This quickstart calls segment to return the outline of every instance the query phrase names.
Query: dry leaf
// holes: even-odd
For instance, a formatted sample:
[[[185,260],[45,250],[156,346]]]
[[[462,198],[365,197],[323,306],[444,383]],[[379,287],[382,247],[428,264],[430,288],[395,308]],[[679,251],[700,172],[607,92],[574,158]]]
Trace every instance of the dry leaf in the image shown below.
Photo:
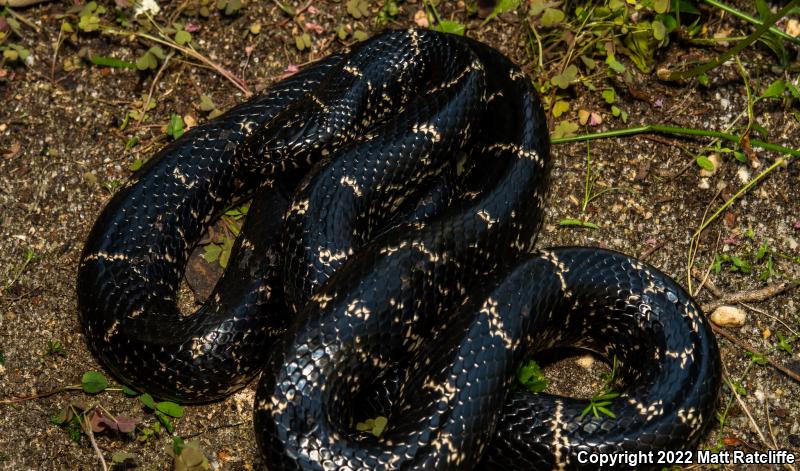
[[[581,108],[578,112],[579,123],[582,125],[586,125],[588,122],[590,116],[590,112],[586,110],[582,109]]]
[[[325,31],[324,27],[323,27],[317,23],[313,22],[306,22],[305,24],[305,28],[309,30],[313,31],[317,34],[323,34]]]

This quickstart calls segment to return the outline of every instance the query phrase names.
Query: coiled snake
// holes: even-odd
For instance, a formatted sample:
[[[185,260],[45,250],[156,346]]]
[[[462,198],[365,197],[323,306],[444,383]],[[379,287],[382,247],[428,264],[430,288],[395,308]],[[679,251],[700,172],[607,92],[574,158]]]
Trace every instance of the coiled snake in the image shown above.
[[[79,267],[78,300],[83,330],[94,354],[123,382],[161,397],[187,402],[210,402],[242,387],[263,369],[255,404],[256,434],[269,469],[533,469],[595,467],[578,461],[578,452],[621,452],[692,447],[713,412],[721,378],[717,346],[703,315],[679,285],[653,268],[616,252],[592,248],[562,248],[534,251],[550,169],[549,141],[543,109],[528,79],[500,53],[476,41],[426,30],[390,31],[315,64],[168,145],[111,199],[90,232]],[[580,416],[588,401],[526,392],[514,387],[516,368],[529,354],[564,345],[578,345],[617,359],[624,387],[608,407],[616,416]],[[182,315],[175,297],[189,254],[212,218],[235,200],[254,194],[254,201],[225,273],[198,313]],[[354,422],[374,414],[386,414],[389,426],[380,437],[354,431]]]

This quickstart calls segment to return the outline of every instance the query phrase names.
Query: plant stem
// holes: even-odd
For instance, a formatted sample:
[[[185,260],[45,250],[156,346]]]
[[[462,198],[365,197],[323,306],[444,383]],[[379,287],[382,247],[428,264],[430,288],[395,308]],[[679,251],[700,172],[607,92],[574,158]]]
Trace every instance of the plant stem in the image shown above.
[[[687,40],[689,43],[699,45],[709,45],[714,46],[724,42],[739,41],[746,39],[746,36],[742,37],[736,36],[738,37],[714,38],[692,38]]]
[[[63,387],[59,388],[49,391],[29,396],[21,397],[16,397],[8,399],[4,399],[0,400],[0,405],[7,404],[12,404],[37,399],[48,397],[57,394],[68,391],[76,391],[82,389],[81,385],[70,385]]]
[[[529,29],[529,32],[533,34],[537,44],[538,54],[538,69],[541,71],[543,68],[543,51],[541,39],[535,26],[531,20],[526,22]]]
[[[427,0],[424,0],[424,5],[430,9],[436,21],[436,23],[440,23],[441,21],[438,12],[435,7],[435,5],[434,5]]]
[[[702,0],[706,3],[727,12],[736,17],[758,26],[762,26],[762,22],[758,19],[748,14],[717,0]],[[773,26],[770,26],[769,31],[774,34],[788,41],[790,41],[796,44],[800,44],[800,37],[794,37]]]
[[[9,399],[0,399],[0,405],[5,405],[18,403],[48,397],[57,394],[69,391],[80,391],[84,389],[81,384],[77,384],[75,385],[70,385],[58,388],[42,393],[21,397],[13,397]],[[123,388],[113,387],[107,387],[104,392],[112,391],[117,392],[122,392]]]
[[[208,66],[227,79],[248,97],[253,95],[244,81],[226,69],[212,61],[192,48],[183,47],[173,42],[145,33],[134,31],[121,30],[114,28],[104,28],[104,31],[111,34],[128,36],[132,35],[158,43],[167,46],[195,59]]]
[[[745,185],[738,190],[734,195],[723,203],[710,217],[706,218],[704,212],[703,221],[690,239],[688,256],[687,275],[689,290],[691,294],[691,281],[692,277],[691,272],[695,257],[699,247],[700,236],[705,229],[714,221],[732,204],[741,197],[776,168],[788,160],[784,157],[779,157],[775,162]]]
[[[141,125],[145,117],[146,112],[148,111],[149,105],[153,96],[154,90],[159,79],[162,73],[166,68],[168,64],[174,53],[169,53],[165,58],[161,66],[157,72],[152,82],[147,96],[143,103],[139,118],[137,122],[137,127]]]
[[[742,137],[718,131],[687,128],[657,124],[614,130],[582,135],[551,139],[551,144],[561,144],[586,141],[605,138],[625,136],[644,133],[658,133],[712,137],[738,143],[742,141]],[[693,258],[691,254],[694,243],[699,239],[699,235],[726,209],[776,168],[790,161],[792,157],[800,157],[800,149],[793,149],[755,139],[751,139],[749,143],[753,146],[781,153],[790,157],[781,157],[740,189],[707,219],[704,215],[704,221],[693,235],[690,244],[690,262]]]
[[[40,28],[34,23],[23,15],[16,12],[7,7],[12,7],[16,6],[12,4],[8,4],[7,5],[5,1],[1,3],[6,6],[6,11],[12,16],[19,21],[25,24],[36,31],[38,33],[40,32]],[[20,6],[25,6],[23,5],[17,5]]]
[[[735,201],[738,199],[776,168],[786,162],[786,157],[781,157],[740,189],[719,208],[698,228],[693,237],[698,237],[708,226],[712,222],[726,209]]]
[[[697,257],[697,253],[699,249],[699,238],[693,235],[690,239],[687,254],[687,290],[690,296],[695,296],[699,291],[700,287],[705,286],[714,264],[709,264],[703,276],[700,286],[697,291],[693,290],[692,283],[693,278],[692,275],[693,267]],[[719,188],[704,209],[701,221],[705,221],[712,204],[718,198],[723,189]],[[717,234],[717,238],[714,249],[712,253],[716,257],[717,251],[722,234]]]
[[[212,61],[203,55],[191,48],[183,47],[175,43],[155,37],[146,33],[135,32],[136,35],[165,45],[175,49],[206,64],[212,68],[234,84],[238,88],[248,97],[253,96],[251,92],[244,81],[226,69]]]
[[[677,81],[698,76],[722,64],[730,58],[736,55],[759,38],[771,28],[778,20],[784,16],[800,3],[800,0],[791,0],[780,10],[768,18],[746,39],[739,42],[732,48],[714,60],[685,71],[678,71],[659,73],[659,78],[668,81]]]
[[[55,45],[54,50],[53,56],[51,64],[51,83],[55,85],[55,68],[59,50],[62,42],[63,32],[63,28],[59,28],[59,34]]]
[[[587,207],[590,200],[590,194],[592,190],[591,186],[591,171],[590,148],[589,141],[587,141],[586,169],[585,188],[584,200],[582,206],[581,211],[585,212]]]
[[[741,398],[735,387],[731,383],[729,376],[725,373],[724,379],[732,393],[734,397],[739,404],[741,409],[744,411],[750,422],[752,430],[754,430],[760,438],[763,444],[768,447],[766,440],[763,435],[763,434],[749,411],[749,410],[744,402]]]
[[[745,146],[742,146],[748,159],[752,162],[758,162],[758,160],[748,143],[752,128],[755,121],[753,110],[753,105],[755,102],[751,90],[749,82],[749,75],[737,55],[736,62],[743,80],[747,99],[747,110],[748,122],[746,128],[740,135],[744,141]]]
[[[81,425],[89,439],[93,449],[96,455],[99,459],[101,463],[103,471],[108,471],[108,467],[106,462],[100,449],[95,439],[93,431],[92,426],[87,417],[83,416],[83,418],[81,421]]]
[[[30,251],[26,253],[24,261],[22,265],[17,272],[13,279],[12,279],[4,286],[0,289],[0,293],[5,292],[9,288],[19,281],[24,271],[30,263],[34,258],[34,253]]]
[[[551,139],[551,143],[555,145],[592,140],[633,135],[645,133],[658,133],[678,135],[688,135],[710,137],[721,139],[740,144],[741,138],[735,135],[717,131],[688,128],[659,124],[651,124],[637,127],[612,130],[588,134]],[[777,152],[795,157],[800,157],[800,149],[793,149],[759,140],[755,139],[751,139],[750,144],[755,147]]]

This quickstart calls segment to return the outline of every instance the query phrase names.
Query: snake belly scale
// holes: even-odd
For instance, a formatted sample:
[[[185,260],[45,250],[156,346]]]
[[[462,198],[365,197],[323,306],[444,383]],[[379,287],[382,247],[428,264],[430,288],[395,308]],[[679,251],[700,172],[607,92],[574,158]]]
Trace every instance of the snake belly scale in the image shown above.
[[[316,63],[168,145],[110,200],[90,232],[80,263],[77,288],[82,327],[92,352],[124,383],[160,397],[185,402],[205,402],[225,397],[262,372],[256,395],[254,420],[257,439],[268,469],[358,470],[421,469],[574,469],[594,466],[578,462],[578,452],[630,452],[693,447],[712,415],[721,380],[719,355],[713,334],[698,307],[674,281],[648,265],[619,253],[595,248],[567,247],[535,251],[551,163],[545,115],[528,78],[495,49],[465,37],[413,29],[387,32]],[[581,415],[587,400],[528,393],[514,386],[516,367],[531,354],[562,346],[579,346],[619,361],[620,395],[608,406],[617,417]],[[176,293],[189,256],[211,219],[234,201],[253,195],[253,203],[224,275],[204,306],[187,316],[177,308]],[[387,415],[389,425],[380,437],[355,431],[354,423],[371,414]]]

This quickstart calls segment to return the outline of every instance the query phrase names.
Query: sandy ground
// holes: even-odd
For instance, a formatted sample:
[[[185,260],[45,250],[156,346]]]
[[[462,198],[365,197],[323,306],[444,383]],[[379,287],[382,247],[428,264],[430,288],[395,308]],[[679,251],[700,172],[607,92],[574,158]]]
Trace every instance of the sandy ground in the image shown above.
[[[86,369],[103,370],[87,349],[76,317],[75,269],[83,242],[94,220],[117,184],[130,176],[129,165],[167,142],[162,129],[173,111],[200,120],[206,115],[197,108],[201,94],[209,94],[222,110],[244,100],[243,95],[218,75],[175,59],[153,90],[158,102],[145,126],[118,130],[131,102],[148,93],[153,75],[86,65],[67,73],[58,68],[56,85],[50,81],[50,64],[64,6],[46,4],[23,11],[41,29],[27,38],[35,60],[29,68],[11,68],[0,87],[0,399],[31,395],[78,382]],[[726,158],[716,173],[705,178],[682,147],[698,149],[698,141],[668,137],[636,137],[592,142],[590,149],[598,189],[620,187],[631,191],[604,193],[581,215],[587,146],[582,144],[556,146],[553,150],[555,168],[541,245],[600,245],[639,256],[687,285],[687,247],[708,206],[718,206],[759,171]],[[212,15],[195,34],[204,53],[244,78],[257,91],[278,79],[290,64],[304,64],[341,47],[332,32],[340,22],[372,33],[376,28],[371,21],[357,21],[345,14],[345,3],[317,1],[304,18],[320,25],[326,32],[314,36],[312,51],[297,51],[291,34],[297,28],[272,2],[250,3],[233,19]],[[727,374],[745,388],[741,404],[734,402],[723,430],[715,421],[702,444],[711,447],[723,441],[731,449],[788,449],[800,456],[800,384],[767,365],[745,370],[750,361],[742,349],[723,339],[719,340]],[[7,469],[97,469],[100,465],[87,439],[75,444],[65,430],[52,424],[50,418],[73,399],[99,404],[116,413],[144,417],[149,425],[156,420],[135,401],[116,392],[90,397],[77,393],[64,393],[12,405],[0,405],[0,467]],[[698,257],[704,268],[711,262],[714,251],[733,255],[753,253],[763,241],[787,258],[800,256],[800,166],[795,162],[776,169],[704,232]],[[666,85],[643,75],[637,92],[620,93],[620,106],[629,111],[631,124],[662,122],[689,127],[723,130],[747,107],[744,89],[735,66],[728,65],[712,73],[710,88]],[[199,441],[215,469],[250,469],[260,465],[251,423],[254,384],[223,402],[188,408],[185,418],[175,420],[177,435]],[[787,337],[798,330],[800,294],[796,289],[748,306],[745,326],[730,330],[735,337],[763,353],[775,347],[778,332]],[[520,19],[510,13],[482,28],[478,20],[468,20],[469,35],[495,46],[529,71],[533,69]],[[130,452],[141,469],[167,469],[172,462],[165,450],[172,441],[166,435],[144,443],[102,432],[97,441],[107,460],[114,451]],[[601,385],[599,362],[586,370],[570,358],[547,369],[552,391],[587,397]],[[776,275],[764,282],[756,274],[712,273],[709,279],[726,294],[800,277],[800,263],[776,257]],[[772,142],[796,148],[800,145],[800,125],[780,104],[761,104],[755,109]],[[143,51],[133,40],[98,35],[62,45],[59,62],[75,57],[81,48],[132,60]],[[767,83],[779,75],[767,50],[753,49],[743,59],[752,77]],[[604,123],[597,130],[622,126],[595,95],[580,88],[573,102],[603,115]],[[800,374],[800,345],[794,344],[795,354],[774,350],[770,359]],[[420,3],[407,2],[396,23],[399,28],[411,25]],[[563,218],[581,218],[599,225],[597,230],[560,227]],[[776,160],[777,154],[758,151],[762,170]],[[677,62],[684,51],[674,47],[660,59]],[[260,35],[246,35],[246,29],[256,20],[263,25]],[[48,353],[48,342],[60,341],[64,355]],[[141,143],[127,152],[124,145],[131,135],[139,136]],[[445,8],[442,13],[463,21],[463,13]],[[720,411],[731,399],[731,390],[723,390]],[[708,303],[713,297],[704,289],[697,300]]]

